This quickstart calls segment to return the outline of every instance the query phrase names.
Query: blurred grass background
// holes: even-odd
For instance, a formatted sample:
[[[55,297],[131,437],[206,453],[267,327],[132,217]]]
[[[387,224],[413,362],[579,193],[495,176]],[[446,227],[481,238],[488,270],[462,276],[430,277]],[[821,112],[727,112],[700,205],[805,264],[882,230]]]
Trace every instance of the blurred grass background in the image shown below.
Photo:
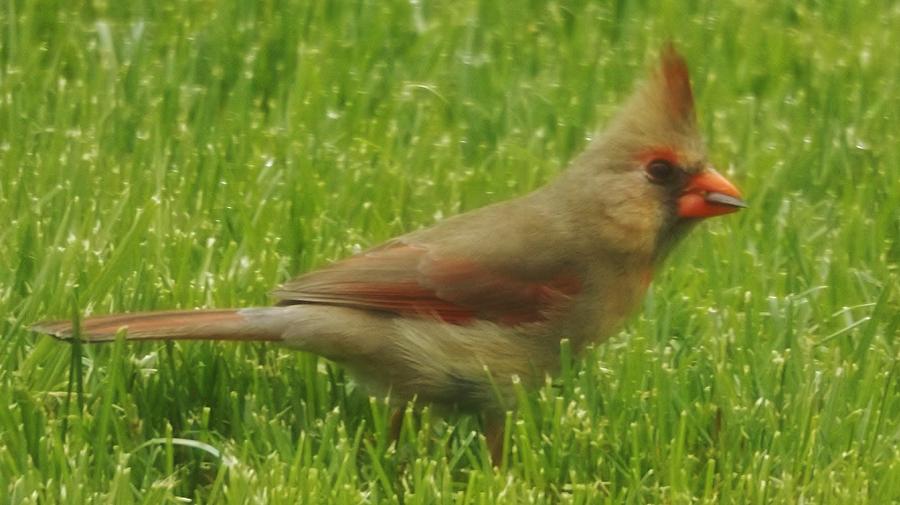
[[[8,0],[0,5],[0,222],[0,405],[0,502],[229,503],[888,503],[900,500],[900,383],[898,377],[900,222],[900,8],[896,2],[549,2],[433,1],[83,2]],[[643,309],[617,338],[574,361],[561,378],[537,392],[523,392],[523,407],[510,415],[511,446],[503,469],[492,470],[474,419],[411,415],[397,448],[387,443],[385,402],[367,398],[336,366],[270,345],[154,344],[74,347],[28,333],[27,325],[41,319],[122,311],[268,304],[270,288],[300,272],[453,214],[526,192],[558,173],[611,114],[671,37],[690,60],[701,123],[714,161],[744,190],[750,209],[700,226],[658,274]]]

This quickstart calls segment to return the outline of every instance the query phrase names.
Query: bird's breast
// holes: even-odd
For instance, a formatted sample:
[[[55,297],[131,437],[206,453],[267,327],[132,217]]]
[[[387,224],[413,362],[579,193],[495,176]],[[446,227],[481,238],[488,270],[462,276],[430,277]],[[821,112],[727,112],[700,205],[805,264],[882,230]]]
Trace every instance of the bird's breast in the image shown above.
[[[627,268],[605,269],[593,274],[588,282],[582,295],[576,300],[567,316],[568,321],[564,324],[567,328],[568,337],[578,349],[590,344],[605,341],[619,329],[631,314],[637,310],[650,284],[652,277],[652,267],[631,265]]]

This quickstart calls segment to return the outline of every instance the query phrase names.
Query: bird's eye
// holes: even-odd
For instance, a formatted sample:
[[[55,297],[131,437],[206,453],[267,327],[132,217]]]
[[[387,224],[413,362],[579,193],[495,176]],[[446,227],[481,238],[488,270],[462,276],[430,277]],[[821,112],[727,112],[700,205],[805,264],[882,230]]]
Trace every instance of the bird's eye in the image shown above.
[[[678,178],[680,169],[675,166],[667,160],[657,159],[647,164],[645,170],[650,180],[655,183],[662,184],[667,184],[672,182]]]

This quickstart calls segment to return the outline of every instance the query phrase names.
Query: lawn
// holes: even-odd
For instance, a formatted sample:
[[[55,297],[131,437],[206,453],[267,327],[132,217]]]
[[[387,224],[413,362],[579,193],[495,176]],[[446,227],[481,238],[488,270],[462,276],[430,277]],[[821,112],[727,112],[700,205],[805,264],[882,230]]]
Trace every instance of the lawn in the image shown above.
[[[836,503],[900,502],[900,58],[900,10],[895,2],[525,2],[512,8],[491,0],[308,2],[299,1],[87,2],[8,0],[0,8],[0,223],[0,405],[0,502],[213,503]],[[520,408],[506,417],[511,437],[502,468],[492,469],[476,418],[411,413],[396,446],[387,437],[388,408],[323,359],[265,344],[159,343],[72,346],[29,333],[28,325],[42,319],[151,309],[266,305],[270,288],[302,272],[444,217],[524,193],[553,178],[615,111],[668,39],[674,40],[691,66],[700,121],[713,160],[742,190],[751,208],[700,225],[659,272],[640,312],[610,341],[562,364],[564,372],[537,391],[520,390]]]

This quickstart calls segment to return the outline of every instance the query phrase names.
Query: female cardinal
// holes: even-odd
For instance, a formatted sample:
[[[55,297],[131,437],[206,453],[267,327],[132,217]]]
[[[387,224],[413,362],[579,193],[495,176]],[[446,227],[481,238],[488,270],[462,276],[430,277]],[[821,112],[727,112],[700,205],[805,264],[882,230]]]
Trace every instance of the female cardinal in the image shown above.
[[[680,238],[701,219],[735,211],[744,206],[737,189],[709,165],[695,122],[692,94],[686,63],[671,45],[662,50],[659,68],[638,88],[611,123],[554,182],[527,195],[448,219],[431,227],[400,236],[370,250],[292,280],[273,292],[278,301],[275,307],[141,313],[95,317],[82,321],[78,336],[86,342],[111,341],[122,328],[128,340],[201,339],[244,341],[275,341],[289,347],[321,355],[346,367],[360,381],[400,402],[416,399],[433,405],[486,413],[486,439],[496,462],[502,449],[502,423],[495,422],[510,398],[514,378],[533,385],[558,368],[560,341],[567,338],[576,351],[608,337],[639,304],[654,270]],[[75,332],[70,322],[42,322],[34,330],[70,340]]]

